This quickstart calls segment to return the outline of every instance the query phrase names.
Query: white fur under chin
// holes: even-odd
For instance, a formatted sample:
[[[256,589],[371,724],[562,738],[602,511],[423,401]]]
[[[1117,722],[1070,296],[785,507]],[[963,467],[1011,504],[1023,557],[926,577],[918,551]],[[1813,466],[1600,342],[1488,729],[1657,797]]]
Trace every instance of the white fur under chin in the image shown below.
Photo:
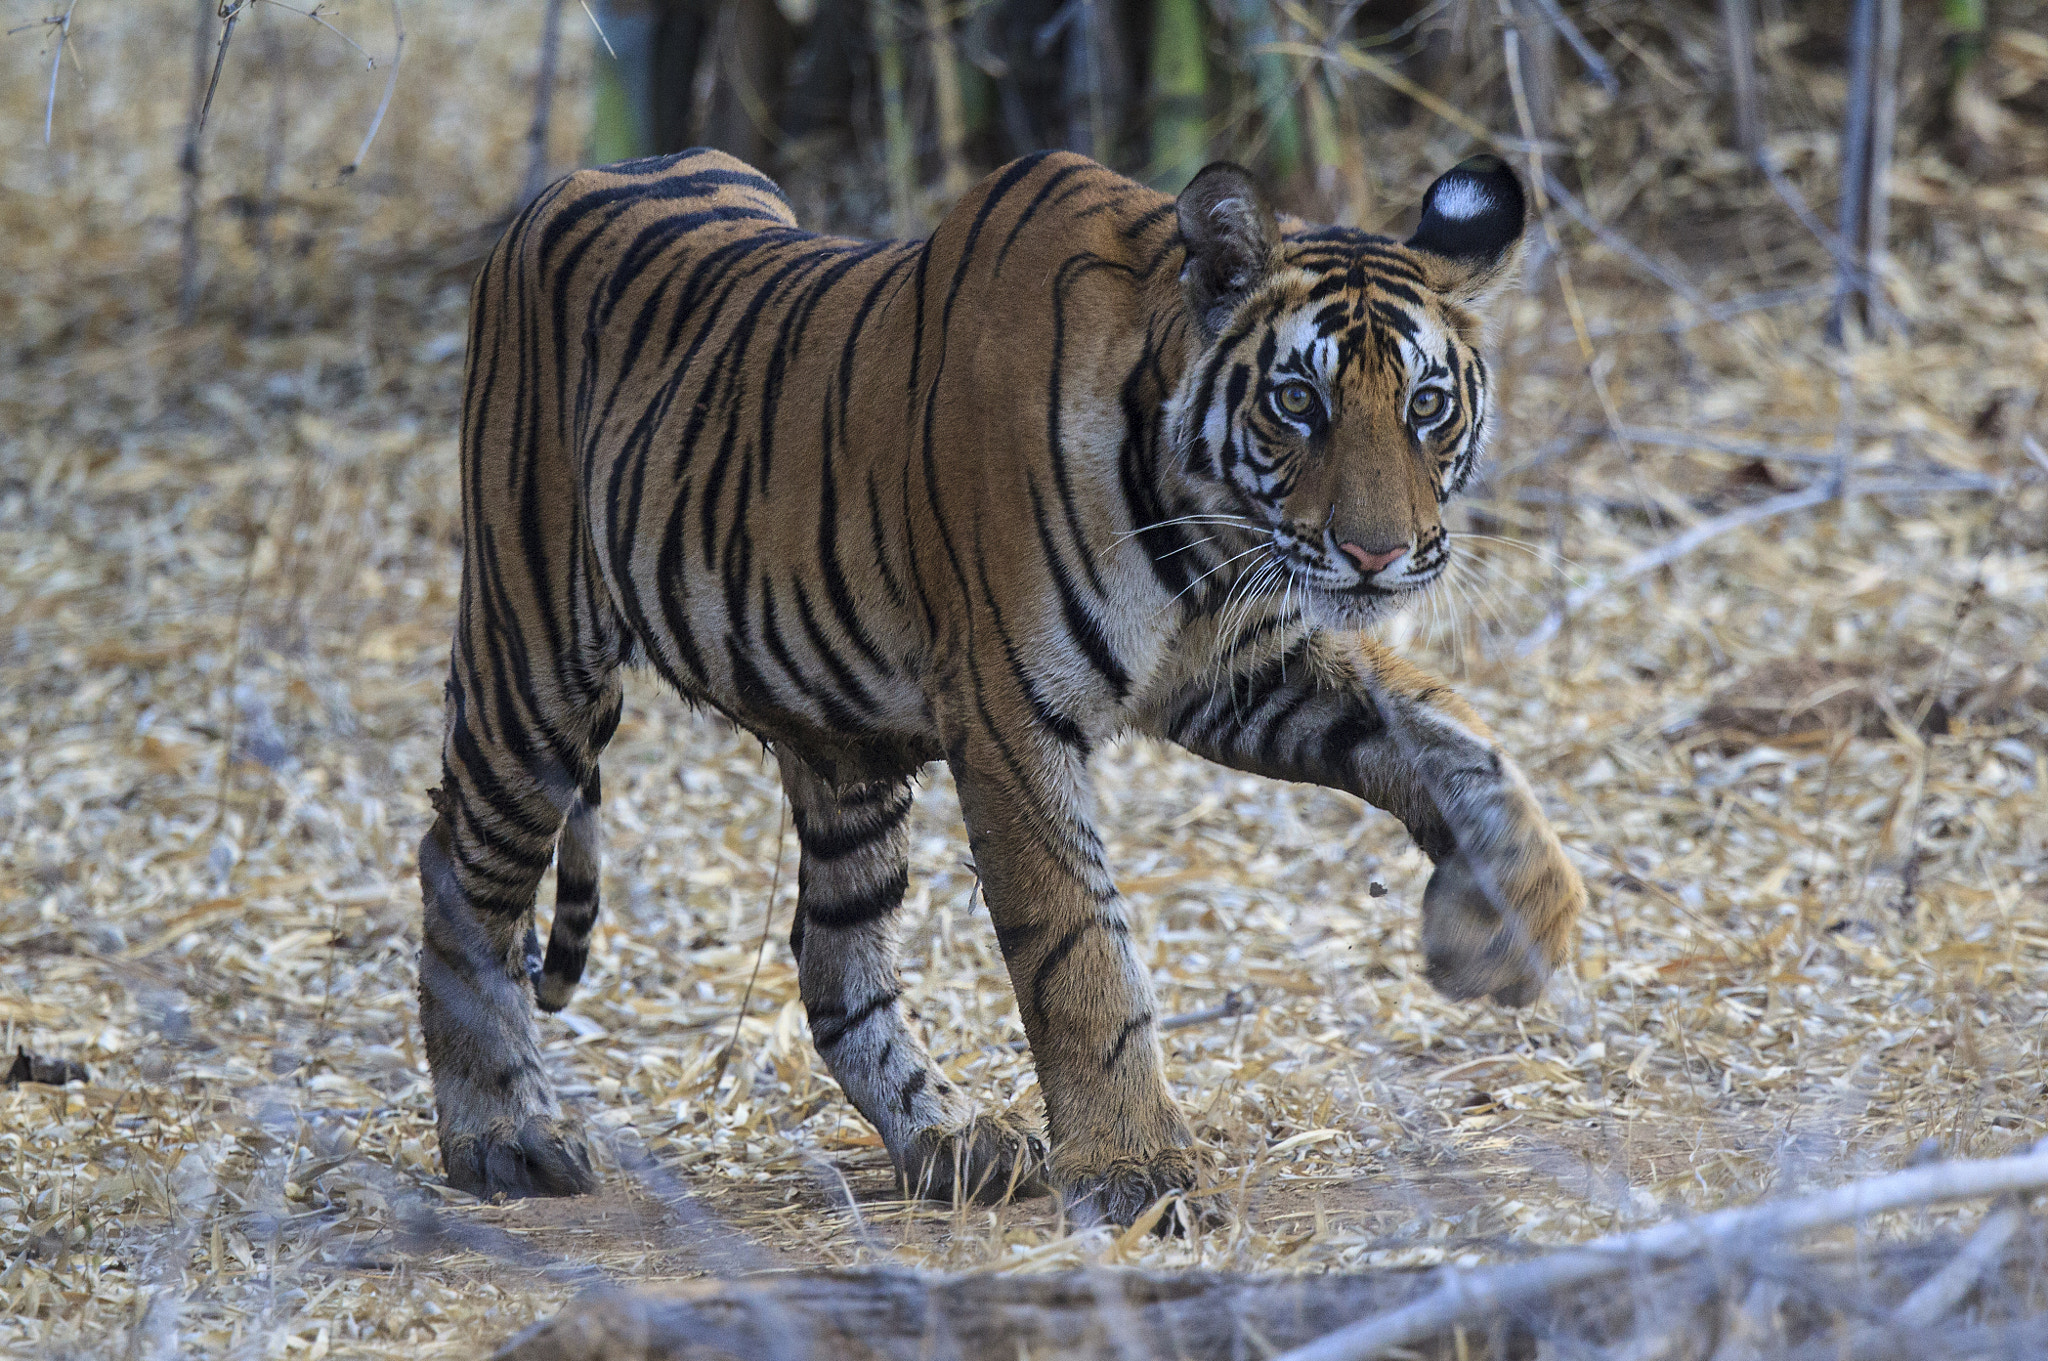
[[[1468,220],[1482,216],[1494,207],[1492,198],[1480,185],[1470,179],[1458,179],[1445,184],[1439,189],[1432,202],[1432,210],[1441,216],[1453,220]]]

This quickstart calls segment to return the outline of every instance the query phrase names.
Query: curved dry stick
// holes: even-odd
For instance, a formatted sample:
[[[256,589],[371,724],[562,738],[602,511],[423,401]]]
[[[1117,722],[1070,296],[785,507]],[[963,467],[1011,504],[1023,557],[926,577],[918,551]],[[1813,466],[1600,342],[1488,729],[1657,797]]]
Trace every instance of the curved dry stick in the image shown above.
[[[1409,1305],[1363,1319],[1280,1356],[1276,1361],[1368,1361],[1395,1347],[1417,1342],[1532,1300],[1645,1265],[1675,1262],[1717,1249],[1745,1250],[1743,1244],[1768,1245],[1795,1234],[1856,1222],[1886,1211],[1979,1197],[2034,1192],[2048,1186],[2048,1139],[2013,1157],[1918,1167],[1784,1202],[1725,1210],[1600,1239],[1526,1263],[1480,1270],[1446,1269],[1436,1290]]]
[[[394,53],[385,88],[372,121],[352,161],[341,170],[340,177],[345,179],[355,173],[364,159],[384,120],[394,94],[406,38],[398,0],[390,0],[396,42]]]
[[[1937,494],[1947,492],[1996,492],[2000,483],[1981,474],[1958,473],[1942,477],[1880,477],[1829,479],[1746,506],[1702,522],[1655,547],[1634,556],[1615,570],[1571,591],[1558,609],[1516,644],[1515,655],[1524,658],[1555,636],[1565,618],[1612,588],[1689,555],[1714,537],[1744,526],[1822,504],[1839,497],[1845,500],[1853,496]]]

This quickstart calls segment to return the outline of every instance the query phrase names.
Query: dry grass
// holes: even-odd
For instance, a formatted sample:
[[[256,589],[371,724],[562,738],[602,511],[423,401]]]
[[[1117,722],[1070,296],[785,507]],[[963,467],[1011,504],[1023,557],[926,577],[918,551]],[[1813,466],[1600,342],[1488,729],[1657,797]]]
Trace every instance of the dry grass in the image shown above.
[[[165,15],[86,5],[77,20],[91,87],[61,81],[55,147],[38,144],[48,57],[25,35],[4,49],[0,219],[19,269],[0,308],[0,1040],[89,1065],[89,1084],[0,1090],[0,1348],[29,1354],[472,1355],[558,1304],[594,1271],[634,1280],[768,1264],[891,1262],[974,1270],[1109,1262],[1294,1270],[1484,1258],[1894,1166],[1927,1138],[1952,1155],[2008,1152],[2048,1131],[2048,671],[2048,495],[2022,444],[2048,431],[2048,139],[2010,114],[2007,162],[1968,175],[1928,150],[1902,160],[1900,299],[1914,338],[1826,352],[1814,299],[1711,324],[1561,219],[1596,358],[1585,364],[1547,271],[1503,338],[1511,414],[1469,523],[1533,550],[1474,540],[1473,572],[1397,632],[1458,682],[1524,761],[1595,890],[1573,976],[1524,1014],[1440,1001],[1420,978],[1415,912],[1427,866],[1393,822],[1340,795],[1233,775],[1157,745],[1124,744],[1098,763],[1102,822],[1170,1013],[1250,992],[1254,1012],[1168,1036],[1169,1077],[1215,1155],[1226,1225],[1182,1242],[1063,1232],[1044,1203],[960,1214],[890,1201],[886,1159],[812,1052],[785,946],[795,846],[778,846],[778,783],[757,745],[641,684],[606,761],[610,858],[592,972],[571,1012],[545,1025],[559,1077],[622,1171],[596,1201],[483,1206],[437,1187],[430,1088],[413,1027],[414,845],[426,819],[456,567],[455,427],[467,278],[517,180],[531,23],[415,0],[400,96],[359,183],[335,185],[382,84],[321,33],[289,30],[290,119],[264,328],[246,325],[264,271],[260,232],[220,209],[208,219],[209,307],[191,328],[170,327],[187,36]],[[1690,115],[1660,113],[1657,73],[1629,68],[1636,103],[1603,112],[1575,92],[1565,135],[1587,137],[1593,207],[1719,298],[1824,279],[1824,254]],[[1018,1025],[942,773],[918,800],[905,985],[952,1077],[1005,1105],[1036,1102]],[[2000,479],[1999,495],[1861,499],[1743,530],[1595,600],[1526,660],[1513,648],[1563,590],[1671,532],[1804,478],[1811,468],[1613,438],[1609,418]],[[230,62],[211,133],[209,201],[260,192],[269,100],[253,44]],[[1783,151],[1811,195],[1826,200],[1825,81],[1782,92]],[[1412,132],[1384,148],[1390,212],[1458,147]],[[2016,39],[1993,52],[2009,100],[2048,90],[2048,52]],[[771,942],[733,1063],[717,1076],[781,858]],[[375,49],[382,16],[365,5],[348,20]],[[1663,148],[1649,173],[1628,138]]]

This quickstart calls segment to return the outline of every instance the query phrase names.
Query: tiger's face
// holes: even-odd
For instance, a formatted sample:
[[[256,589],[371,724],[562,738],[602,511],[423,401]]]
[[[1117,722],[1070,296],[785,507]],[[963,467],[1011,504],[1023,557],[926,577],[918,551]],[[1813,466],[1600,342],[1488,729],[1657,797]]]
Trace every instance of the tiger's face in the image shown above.
[[[1479,350],[1487,306],[1512,274],[1524,213],[1521,189],[1503,162],[1483,156],[1453,169],[1431,186],[1417,233],[1405,244],[1345,229],[1322,229],[1282,239],[1276,221],[1243,170],[1213,165],[1190,184],[1177,205],[1188,256],[1181,283],[1205,349],[1177,395],[1176,428],[1183,472],[1208,510],[1238,518],[1270,551],[1246,560],[1276,566],[1322,624],[1354,627],[1442,575],[1451,551],[1440,507],[1467,482],[1482,448],[1490,417],[1488,372]]]

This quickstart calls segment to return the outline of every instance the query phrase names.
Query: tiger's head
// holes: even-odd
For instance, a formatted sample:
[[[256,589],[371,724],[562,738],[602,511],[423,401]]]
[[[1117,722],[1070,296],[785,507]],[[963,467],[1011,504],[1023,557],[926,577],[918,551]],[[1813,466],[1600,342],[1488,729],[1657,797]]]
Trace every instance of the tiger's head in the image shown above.
[[[1486,437],[1491,414],[1488,371],[1479,352],[1490,306],[1515,273],[1524,221],[1524,197],[1515,174],[1495,156],[1467,159],[1435,181],[1425,196],[1419,227],[1406,243],[1342,227],[1285,231],[1248,172],[1227,162],[1210,165],[1177,199],[1177,217],[1186,255],[1179,281],[1200,352],[1176,390],[1170,419],[1183,489],[1212,514],[1239,517],[1270,551],[1246,560],[1278,564],[1310,603],[1309,618],[1328,626],[1357,627],[1401,596],[1433,582],[1448,563],[1449,542],[1439,509],[1470,477]]]

